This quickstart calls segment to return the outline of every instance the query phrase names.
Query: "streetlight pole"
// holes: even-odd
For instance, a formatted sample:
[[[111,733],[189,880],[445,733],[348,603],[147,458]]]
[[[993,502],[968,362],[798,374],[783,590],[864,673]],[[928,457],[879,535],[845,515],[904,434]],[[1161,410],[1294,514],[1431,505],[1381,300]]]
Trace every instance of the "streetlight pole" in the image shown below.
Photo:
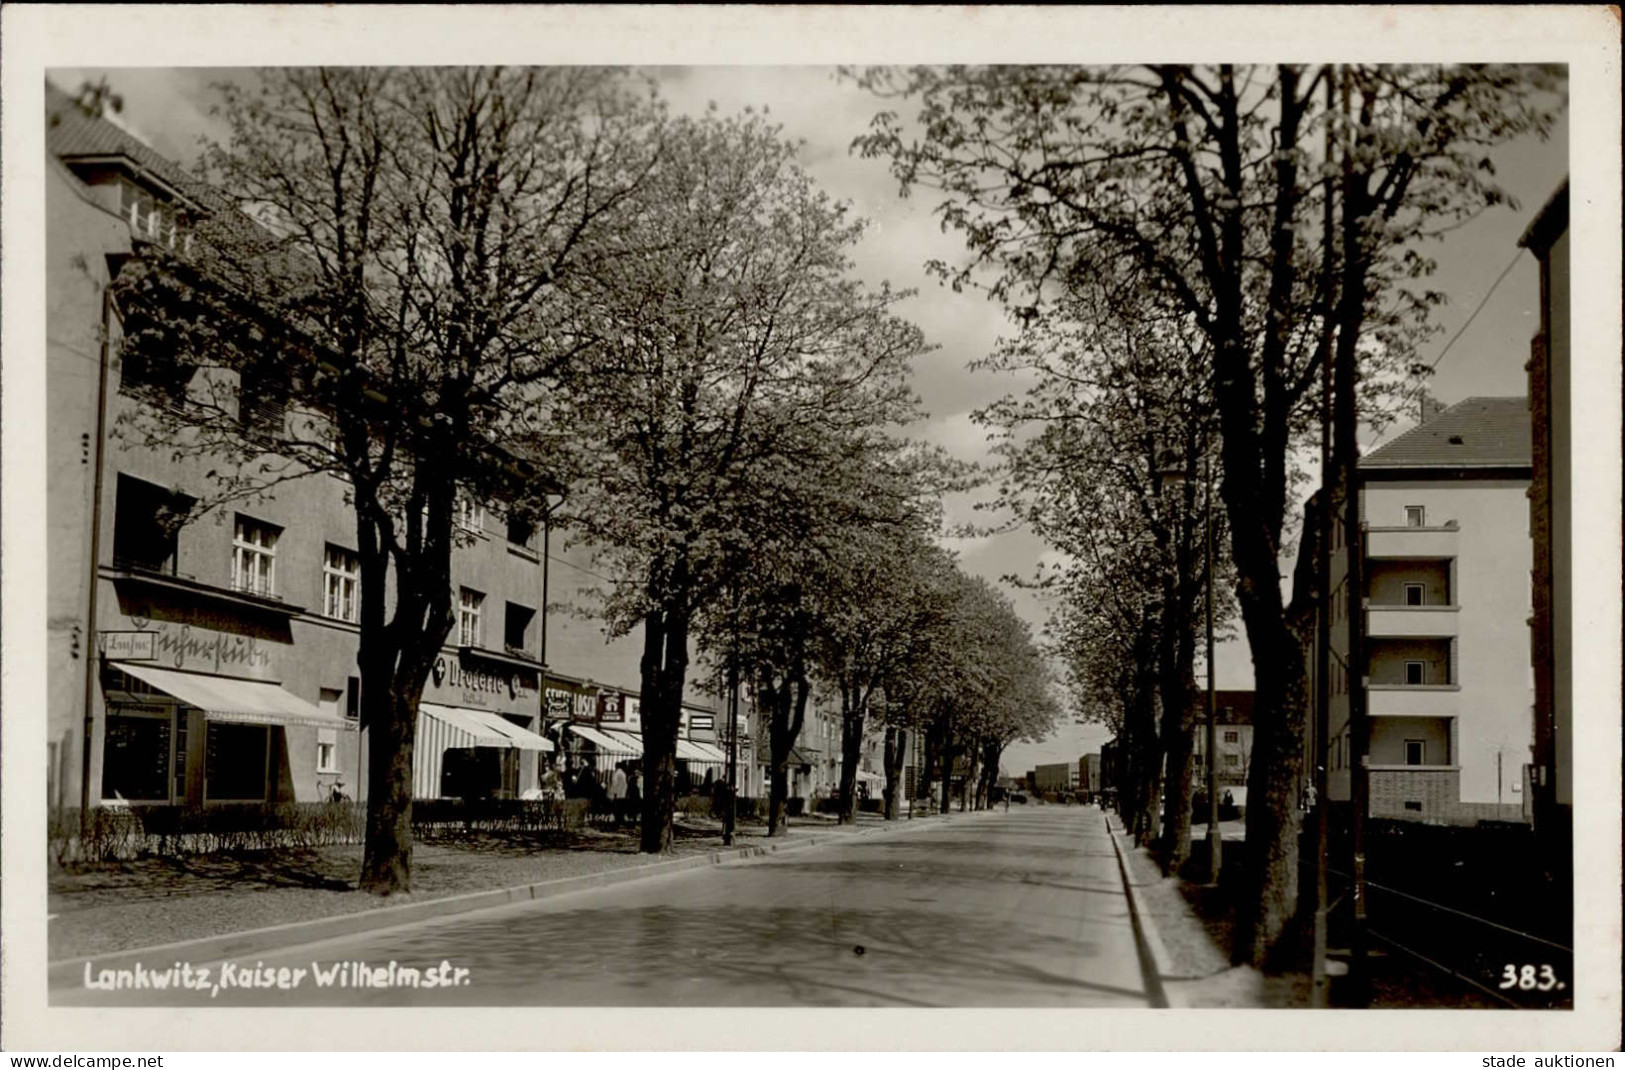
[[[738,663],[738,590],[736,585],[733,592],[735,632],[729,655],[728,670],[728,745],[726,770],[727,794],[724,811],[723,844],[728,847],[733,844],[736,822],[736,806],[738,763],[739,668]]]
[[[1207,769],[1209,874],[1211,882],[1218,883],[1222,865],[1222,836],[1218,822],[1215,686],[1214,585],[1214,558],[1212,508],[1213,485],[1210,460],[1204,456],[1204,481],[1206,489],[1204,508],[1205,532],[1205,573],[1206,591],[1205,604],[1206,666]]]

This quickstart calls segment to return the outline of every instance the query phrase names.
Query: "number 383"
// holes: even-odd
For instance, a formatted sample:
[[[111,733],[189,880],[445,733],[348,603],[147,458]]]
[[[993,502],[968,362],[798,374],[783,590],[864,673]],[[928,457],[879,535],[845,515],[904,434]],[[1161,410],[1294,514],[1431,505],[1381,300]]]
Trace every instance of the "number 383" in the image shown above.
[[[1563,983],[1558,979],[1552,966],[1548,964],[1534,965],[1522,965],[1506,964],[1498,987],[1503,990],[1514,988],[1525,991],[1549,991],[1564,987]]]

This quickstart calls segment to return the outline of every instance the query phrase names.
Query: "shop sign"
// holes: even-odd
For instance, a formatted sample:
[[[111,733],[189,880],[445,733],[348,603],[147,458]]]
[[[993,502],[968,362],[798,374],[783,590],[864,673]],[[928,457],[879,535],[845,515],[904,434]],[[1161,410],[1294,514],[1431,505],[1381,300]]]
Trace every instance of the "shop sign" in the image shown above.
[[[590,722],[596,721],[598,714],[598,703],[596,695],[559,688],[549,687],[546,695],[547,715],[550,717]]]
[[[143,658],[174,669],[263,678],[269,676],[271,661],[270,651],[257,638],[199,628],[189,624],[173,625],[136,619],[138,630],[134,632],[103,632],[106,658]],[[139,652],[134,654],[113,653],[127,644]],[[135,637],[141,635],[152,637],[144,640]]]
[[[602,722],[620,723],[625,721],[625,697],[617,692],[599,694],[597,701],[597,707],[598,719]]]
[[[436,686],[458,690],[466,704],[485,706],[491,697],[518,699],[526,689],[526,682],[522,673],[493,671],[465,666],[459,661],[442,656],[436,660],[433,670],[433,681]]]
[[[134,660],[155,660],[157,656],[156,634],[150,631],[105,631],[101,633],[102,643],[102,654],[108,659],[129,661]]]

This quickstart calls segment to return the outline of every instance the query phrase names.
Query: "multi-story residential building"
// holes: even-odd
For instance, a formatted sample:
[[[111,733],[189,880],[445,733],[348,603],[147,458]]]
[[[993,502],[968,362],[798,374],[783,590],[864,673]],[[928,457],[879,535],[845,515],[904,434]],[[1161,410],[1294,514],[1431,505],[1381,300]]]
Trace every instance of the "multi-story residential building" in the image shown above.
[[[1534,557],[1531,633],[1535,688],[1533,810],[1534,826],[1558,846],[1570,843],[1572,803],[1572,717],[1574,701],[1572,657],[1573,539],[1570,307],[1568,248],[1568,185],[1566,180],[1527,228],[1519,243],[1536,257],[1540,268],[1540,325],[1531,342],[1531,357],[1528,365],[1532,422],[1532,477],[1529,508]]]
[[[1328,792],[1334,801],[1350,797],[1349,693],[1364,684],[1369,718],[1370,816],[1452,823],[1524,818],[1526,767],[1531,759],[1533,684],[1529,653],[1530,586],[1525,579],[1532,555],[1525,498],[1530,478],[1530,423],[1527,400],[1520,397],[1475,397],[1451,406],[1361,460],[1359,506],[1365,542],[1366,590],[1357,594],[1346,589],[1347,555],[1339,524],[1333,527]],[[1347,664],[1348,624],[1352,613],[1364,613],[1367,659],[1363,671]]]
[[[210,483],[211,459],[145,447],[126,425],[145,405],[183,402],[193,384],[123,360],[110,283],[142,241],[185,245],[185,220],[208,199],[173,162],[55,88],[47,87],[48,480],[49,790],[52,805],[303,801],[366,793],[367,774],[356,664],[360,580],[351,512],[341,479],[322,475],[293,480],[252,501],[219,507],[182,526],[172,523]],[[550,634],[548,602],[581,603],[593,571],[588,550],[559,553],[550,594],[546,532],[495,503],[463,499],[452,571],[457,619],[423,694],[413,780],[418,795],[520,793],[537,782],[538,760],[561,744],[602,763],[642,752],[634,732],[586,739],[599,726],[635,728],[639,640],[635,635],[607,641],[602,628],[556,613]],[[718,702],[701,698],[687,709],[681,764],[713,767],[722,754],[700,738],[715,727]],[[266,396],[241,408],[245,436],[313,416],[287,400]],[[573,730],[548,732],[549,717]]]

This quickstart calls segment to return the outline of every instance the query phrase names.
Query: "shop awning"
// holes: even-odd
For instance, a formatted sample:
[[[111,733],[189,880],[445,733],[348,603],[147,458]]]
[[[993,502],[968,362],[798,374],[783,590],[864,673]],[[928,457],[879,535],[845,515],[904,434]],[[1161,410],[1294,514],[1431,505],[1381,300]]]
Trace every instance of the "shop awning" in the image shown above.
[[[520,750],[542,752],[553,752],[556,748],[552,741],[519,725],[496,713],[488,711],[469,711],[478,718],[487,722],[494,728],[508,737],[512,747]]]
[[[678,738],[676,756],[684,760],[711,763],[725,763],[727,759],[725,753],[716,747],[706,743]]]
[[[587,725],[571,723],[567,725],[568,731],[585,741],[592,743],[602,753],[631,757],[640,757],[642,753],[641,746],[636,738],[624,733],[609,733]]]
[[[883,785],[885,781],[884,775],[861,769],[855,771],[858,780],[870,783]]]
[[[505,734],[488,723],[476,718],[472,710],[420,702],[419,712],[456,730],[460,733],[456,746],[507,748],[513,745]]]
[[[222,722],[267,725],[298,725],[334,728],[346,727],[348,722],[342,716],[326,712],[273,683],[186,673],[135,663],[115,662],[120,670],[185,703],[203,710],[210,719]]]

